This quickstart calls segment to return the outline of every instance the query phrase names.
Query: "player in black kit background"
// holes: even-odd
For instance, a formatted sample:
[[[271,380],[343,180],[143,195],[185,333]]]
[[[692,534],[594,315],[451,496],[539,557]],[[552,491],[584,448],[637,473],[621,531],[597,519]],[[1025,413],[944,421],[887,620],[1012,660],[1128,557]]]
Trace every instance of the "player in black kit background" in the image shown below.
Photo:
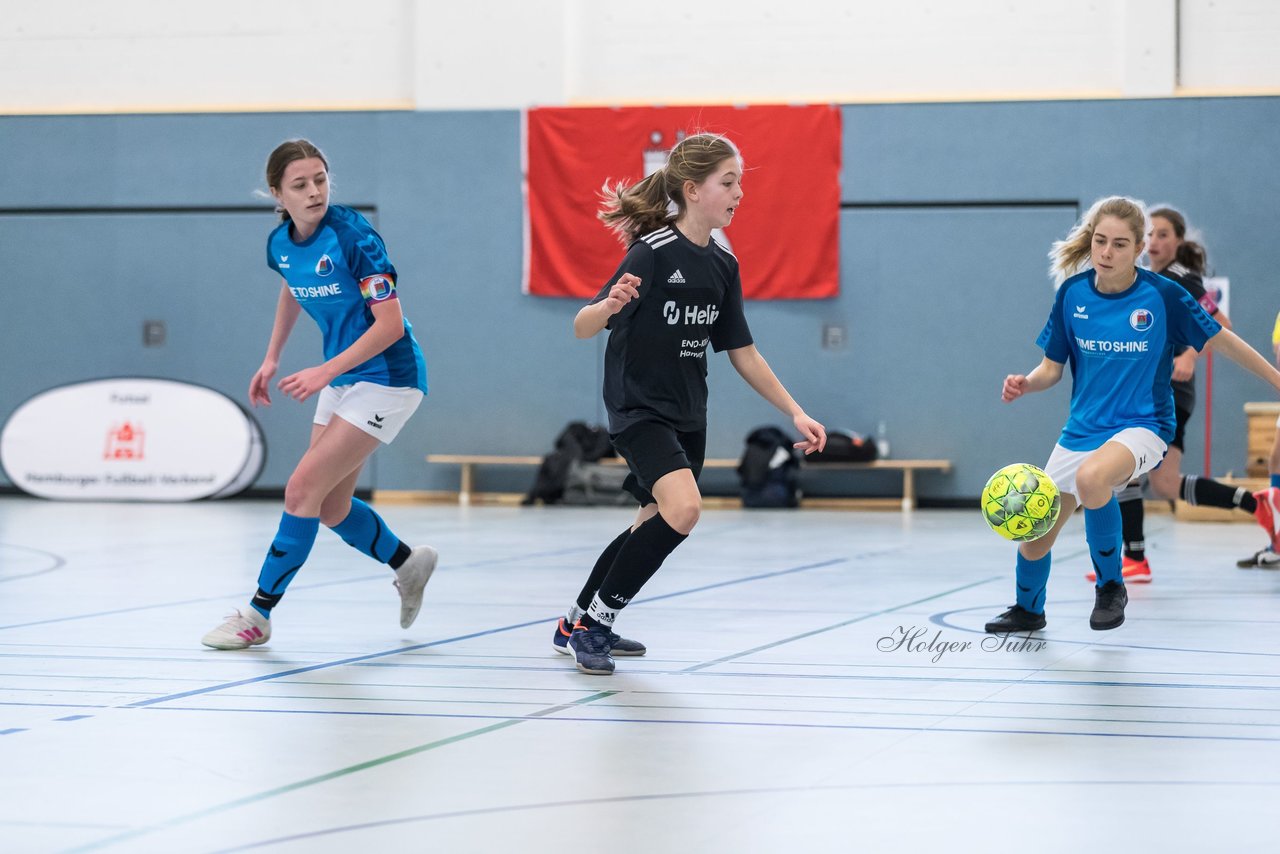
[[[557,625],[554,648],[575,656],[578,669],[591,674],[612,674],[615,655],[644,655],[645,646],[612,632],[616,617],[697,524],[702,506],[697,481],[705,458],[707,402],[707,349],[727,350],[730,362],[751,387],[791,419],[803,439],[794,446],[807,454],[825,447],[826,430],[794,401],[755,347],[745,316],[737,259],[712,238],[712,231],[730,224],[741,201],[743,164],[737,148],[725,137],[704,132],[686,137],[673,148],[664,167],[633,186],[606,185],[600,218],[629,246],[621,265],[598,295],[574,317],[575,336],[588,339],[607,327],[610,331],[605,360],[604,397],[612,442],[631,470],[624,487],[641,503],[634,523],[614,539],[600,556],[575,603]]]

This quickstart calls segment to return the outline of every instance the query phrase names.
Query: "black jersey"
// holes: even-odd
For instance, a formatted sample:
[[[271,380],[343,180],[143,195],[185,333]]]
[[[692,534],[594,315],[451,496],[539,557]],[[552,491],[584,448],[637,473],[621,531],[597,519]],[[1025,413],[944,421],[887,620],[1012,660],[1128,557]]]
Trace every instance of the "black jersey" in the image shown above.
[[[1172,280],[1184,288],[1211,315],[1217,313],[1218,308],[1203,286],[1203,280],[1201,276],[1183,265],[1176,262],[1158,273],[1163,277]],[[1196,398],[1195,380],[1194,375],[1187,380],[1171,380],[1176,406],[1189,412],[1194,410]]]
[[[610,331],[605,358],[604,395],[611,434],[618,434],[634,423],[658,420],[684,432],[706,428],[707,403],[707,345],[718,351],[749,346],[754,343],[743,312],[743,299],[737,259],[713,239],[705,248],[690,241],[672,225],[644,235],[631,244],[621,264],[591,303],[602,301],[619,278],[628,272],[640,279],[639,296],[610,318],[607,327]]]

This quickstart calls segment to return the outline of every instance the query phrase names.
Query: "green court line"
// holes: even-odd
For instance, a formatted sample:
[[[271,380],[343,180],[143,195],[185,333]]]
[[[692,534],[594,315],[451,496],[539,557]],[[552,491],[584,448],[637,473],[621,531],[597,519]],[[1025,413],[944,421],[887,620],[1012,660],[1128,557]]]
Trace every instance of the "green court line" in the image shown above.
[[[685,673],[695,672],[799,640],[820,634],[902,609],[937,599],[1000,579],[1005,576],[993,576],[988,578],[920,599],[856,617],[828,626],[806,632],[731,655],[685,668],[678,672]]]
[[[184,815],[179,816],[148,826],[134,829],[68,850],[68,854],[79,852],[98,850],[152,833],[282,795],[345,776],[513,726],[531,719],[543,717],[618,694],[620,691],[602,691],[583,698],[544,709],[525,715],[431,742],[306,779],[250,795]]]

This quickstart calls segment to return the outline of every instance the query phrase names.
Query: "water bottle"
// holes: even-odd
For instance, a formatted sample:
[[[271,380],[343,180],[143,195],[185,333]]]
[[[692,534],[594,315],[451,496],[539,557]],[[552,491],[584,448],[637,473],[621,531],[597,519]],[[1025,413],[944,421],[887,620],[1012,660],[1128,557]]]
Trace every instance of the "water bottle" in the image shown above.
[[[877,458],[884,459],[889,457],[890,447],[886,432],[886,423],[882,420],[878,425],[875,441],[877,452]]]

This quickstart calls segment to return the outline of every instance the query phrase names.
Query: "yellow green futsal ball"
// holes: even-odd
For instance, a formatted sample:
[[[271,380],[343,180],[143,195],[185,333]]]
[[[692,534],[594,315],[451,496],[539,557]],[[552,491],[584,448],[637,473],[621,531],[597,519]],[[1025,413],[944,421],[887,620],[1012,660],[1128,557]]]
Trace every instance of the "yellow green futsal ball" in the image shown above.
[[[982,492],[981,501],[983,516],[988,525],[999,535],[1009,540],[1023,542],[1039,539],[1051,530],[1058,518],[1060,509],[1060,495],[1056,485],[1042,469],[1030,464],[1019,463],[1006,466],[995,473],[988,481]]]

